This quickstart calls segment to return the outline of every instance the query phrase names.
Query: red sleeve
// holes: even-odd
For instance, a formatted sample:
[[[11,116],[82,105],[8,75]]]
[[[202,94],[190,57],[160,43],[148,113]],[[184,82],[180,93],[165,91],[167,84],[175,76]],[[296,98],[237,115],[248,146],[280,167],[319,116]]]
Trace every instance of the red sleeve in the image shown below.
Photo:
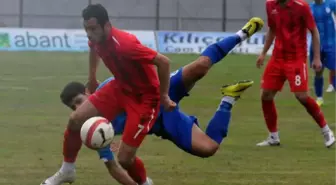
[[[306,27],[307,28],[310,30],[313,30],[316,26],[316,24],[310,8],[308,4],[306,3],[304,3],[303,14],[303,16],[305,19],[304,18]]]
[[[267,17],[268,27],[272,29],[275,29],[275,23],[271,15],[271,2],[267,1],[266,2],[266,9]]]
[[[152,64],[154,59],[157,55],[157,52],[154,50],[145,46],[142,44],[135,38],[134,41],[128,44],[127,50],[125,54],[125,57],[132,61],[136,61],[136,62],[148,64]]]

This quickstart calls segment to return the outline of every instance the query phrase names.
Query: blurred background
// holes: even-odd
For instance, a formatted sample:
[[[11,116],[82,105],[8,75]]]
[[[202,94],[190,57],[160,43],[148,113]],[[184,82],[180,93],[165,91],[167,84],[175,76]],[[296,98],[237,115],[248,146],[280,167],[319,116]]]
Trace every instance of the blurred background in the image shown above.
[[[81,10],[89,3],[101,3],[107,8],[113,24],[122,29],[143,30],[164,30],[207,31],[237,31],[251,16],[260,16],[265,19],[265,0],[0,0],[0,26],[5,27],[45,28],[81,28]]]

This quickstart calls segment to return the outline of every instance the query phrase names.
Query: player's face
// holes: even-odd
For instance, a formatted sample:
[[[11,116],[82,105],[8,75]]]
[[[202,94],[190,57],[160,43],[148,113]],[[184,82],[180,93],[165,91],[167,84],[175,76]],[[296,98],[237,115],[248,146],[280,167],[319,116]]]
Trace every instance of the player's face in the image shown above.
[[[90,41],[94,43],[100,43],[104,41],[105,39],[105,34],[104,29],[98,22],[96,18],[91,18],[88,20],[84,20],[84,27],[87,34],[87,36]]]
[[[82,104],[87,100],[89,95],[87,94],[79,94],[73,98],[69,105],[69,107],[73,110],[75,110]]]

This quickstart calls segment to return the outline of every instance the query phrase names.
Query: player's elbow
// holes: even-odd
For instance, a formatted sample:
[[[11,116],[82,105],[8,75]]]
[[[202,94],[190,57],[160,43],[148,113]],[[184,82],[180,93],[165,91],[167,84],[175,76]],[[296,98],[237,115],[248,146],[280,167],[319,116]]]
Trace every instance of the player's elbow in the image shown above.
[[[153,62],[157,67],[163,69],[161,68],[165,68],[169,69],[170,65],[170,61],[169,58],[159,53],[158,53]]]

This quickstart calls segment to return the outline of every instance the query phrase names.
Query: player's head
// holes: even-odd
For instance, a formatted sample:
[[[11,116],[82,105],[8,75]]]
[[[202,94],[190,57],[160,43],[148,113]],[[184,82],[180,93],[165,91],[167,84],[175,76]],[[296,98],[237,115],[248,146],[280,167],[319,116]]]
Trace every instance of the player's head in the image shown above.
[[[67,106],[73,110],[76,110],[84,101],[88,99],[89,95],[89,94],[87,91],[87,89],[84,84],[77,82],[70,82],[64,87],[60,95],[61,101]]]
[[[82,17],[84,21],[84,27],[87,34],[88,38],[91,42],[98,43],[100,43],[105,41],[110,31],[111,27],[107,10],[100,4],[89,4],[82,12]]]

